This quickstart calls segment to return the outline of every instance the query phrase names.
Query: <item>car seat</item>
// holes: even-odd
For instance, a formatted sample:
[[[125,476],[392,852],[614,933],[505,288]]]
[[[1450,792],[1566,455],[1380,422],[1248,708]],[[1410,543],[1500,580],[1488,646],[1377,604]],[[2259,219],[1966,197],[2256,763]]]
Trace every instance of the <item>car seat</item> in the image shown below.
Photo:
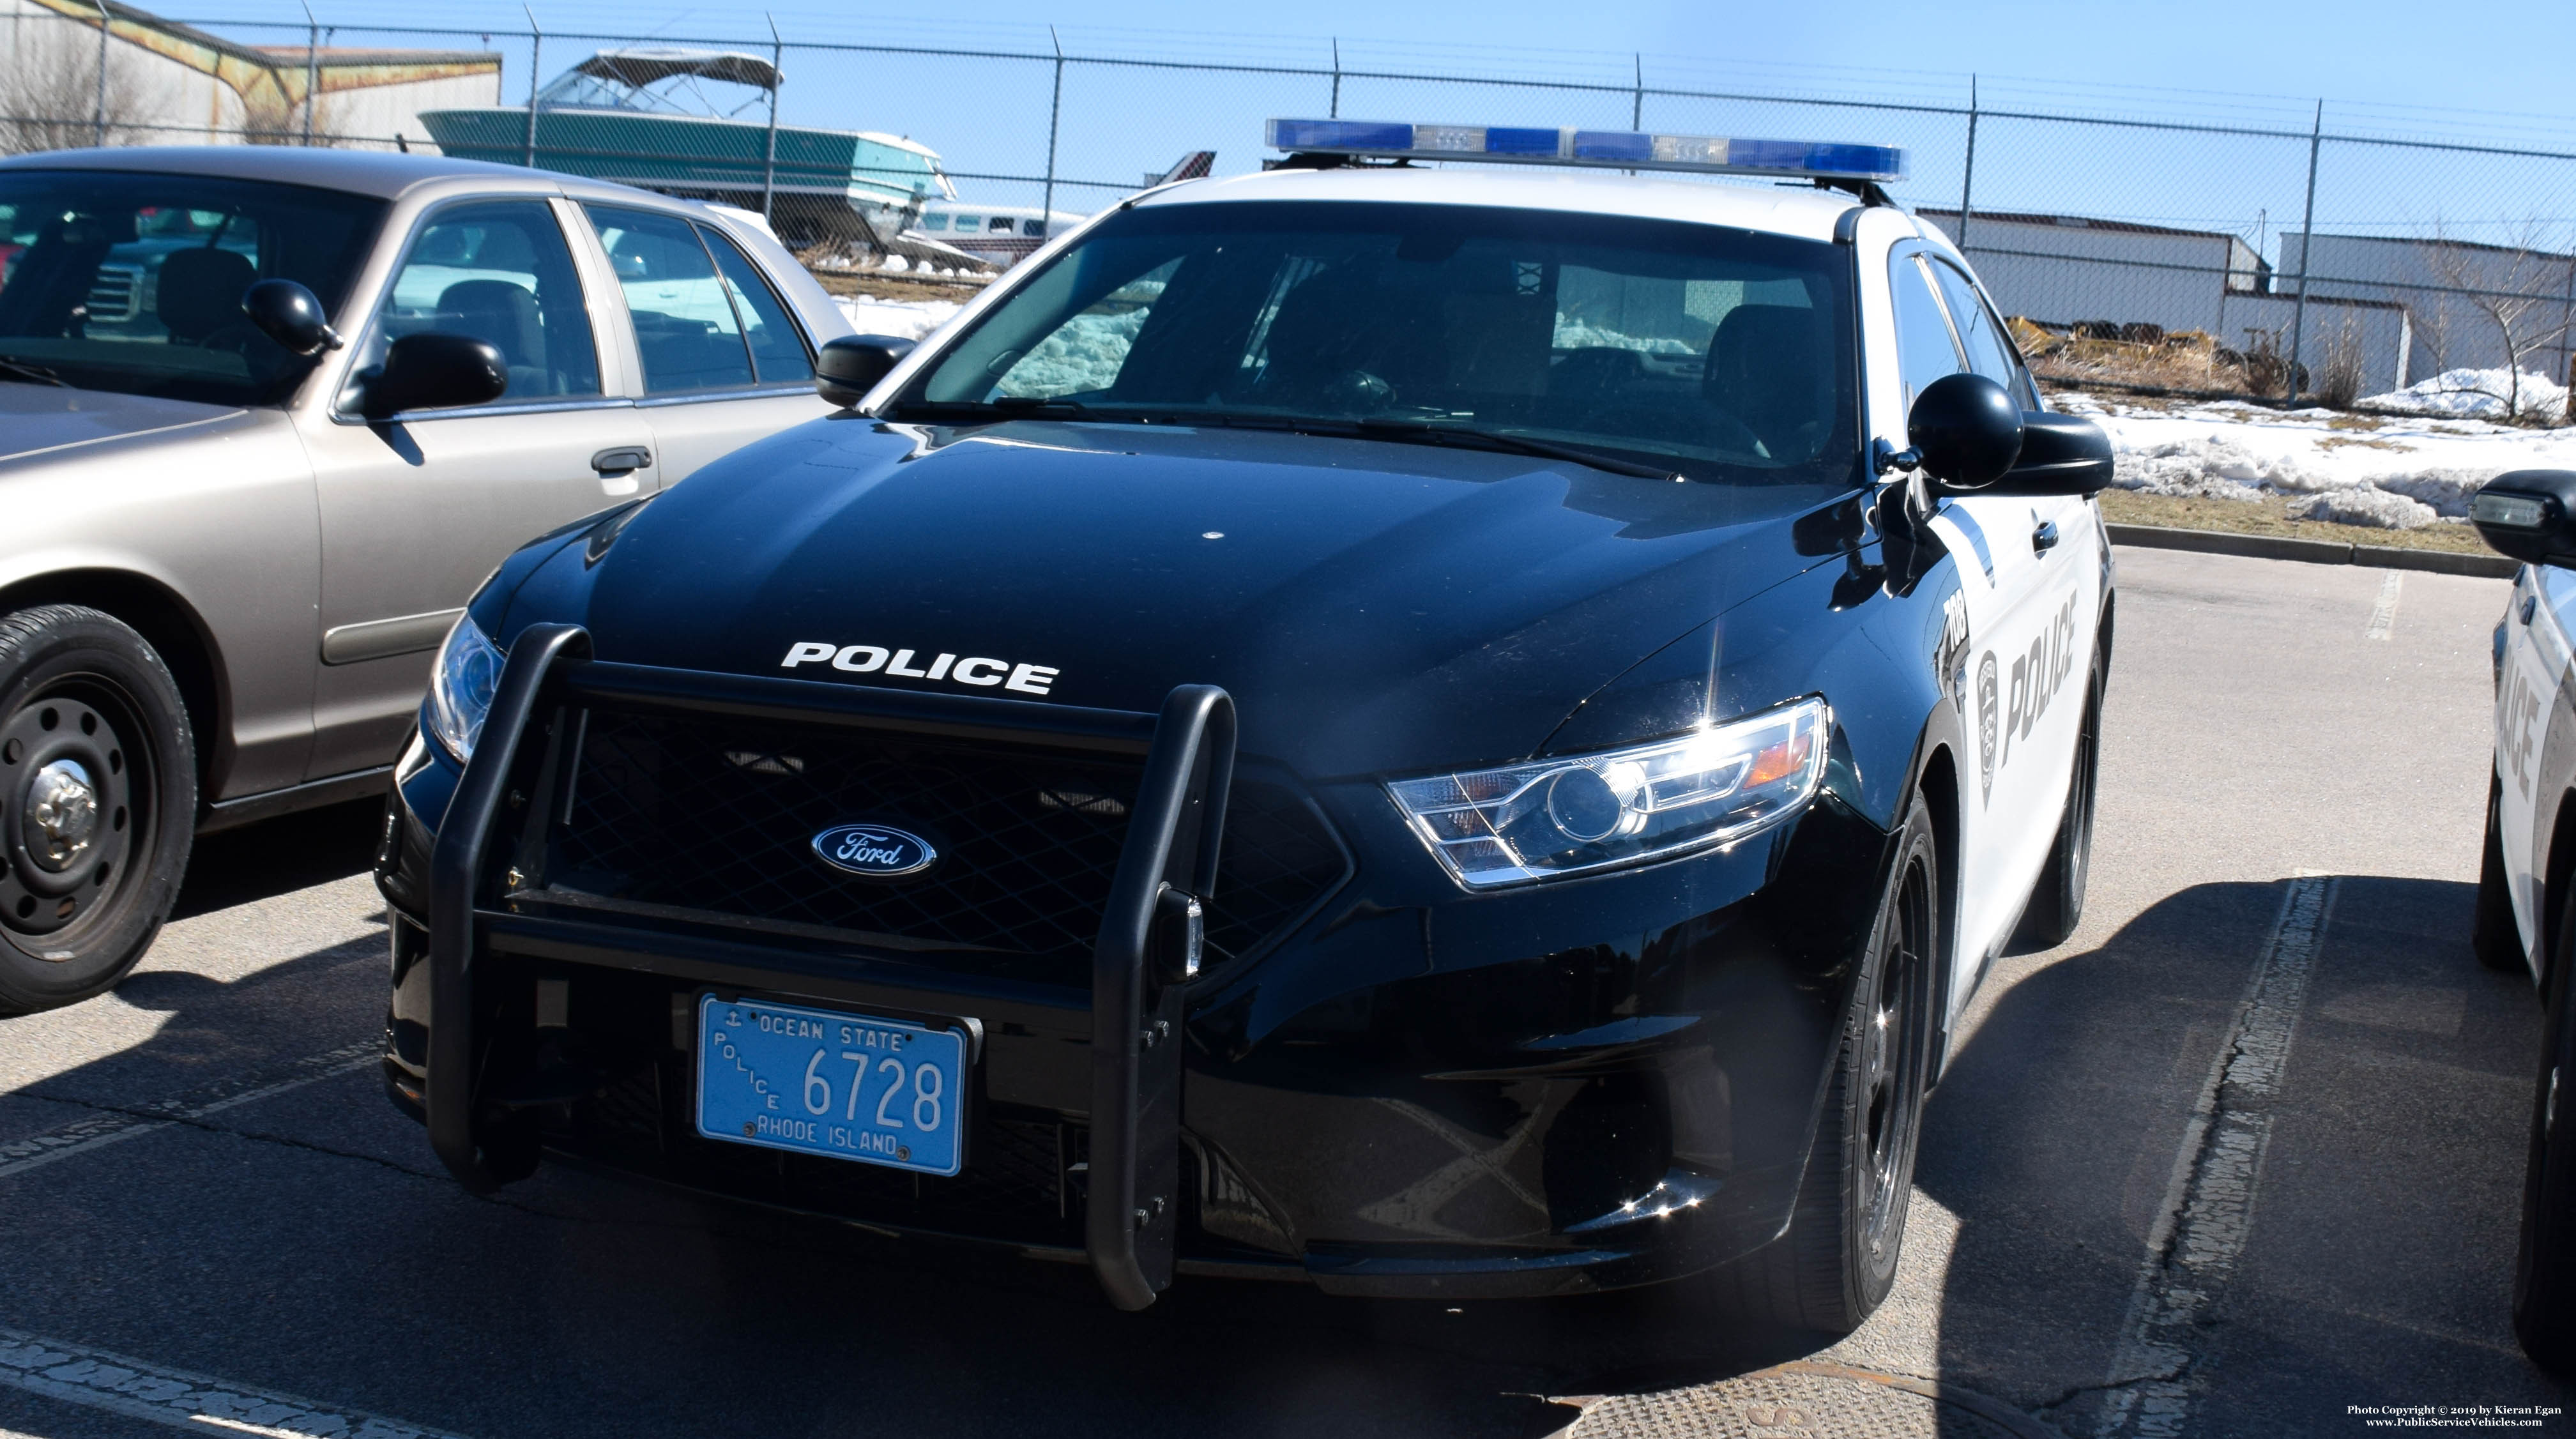
[[[159,270],[155,311],[172,344],[202,346],[218,332],[245,323],[241,297],[257,277],[252,260],[234,251],[206,246],[175,250],[164,257]]]
[[[483,340],[500,351],[510,376],[508,398],[549,394],[545,334],[536,299],[525,287],[508,280],[476,279],[451,283],[440,295],[438,329]]]
[[[1732,309],[1713,334],[1703,375],[1702,395],[1711,407],[1738,421],[1758,439],[1773,460],[1795,463],[1814,457],[1831,428],[1835,379],[1827,370],[1833,349],[1825,339],[1823,314],[1808,307],[1748,303]]]

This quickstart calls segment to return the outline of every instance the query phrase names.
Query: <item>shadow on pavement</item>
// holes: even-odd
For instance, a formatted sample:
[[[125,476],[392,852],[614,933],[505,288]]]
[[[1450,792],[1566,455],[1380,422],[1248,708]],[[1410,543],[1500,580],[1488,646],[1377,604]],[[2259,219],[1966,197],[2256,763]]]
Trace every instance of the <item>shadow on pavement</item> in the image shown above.
[[[384,817],[384,801],[370,797],[197,837],[172,919],[183,919],[368,871],[371,866]]]
[[[2185,1272],[2203,1306],[2188,1327],[2190,1433],[2347,1433],[2349,1404],[2567,1403],[2514,1349],[2507,1311],[2529,1093],[2541,1021],[2527,978],[2481,970],[2467,947],[2474,887],[2420,879],[2338,876],[2278,1090],[2269,1100],[2221,1100],[2265,1136],[2255,1152],[2240,1254]],[[2004,993],[1956,1058],[1928,1109],[1918,1188],[1959,1218],[1939,1304],[1939,1371],[1943,1378],[2047,1413],[2070,1433],[2090,1433],[2129,1375],[2112,1372],[2151,1230],[2174,1192],[2186,1126],[2283,904],[2284,884],[2215,884],[2180,891],[2140,915],[2094,951],[2057,960]]]

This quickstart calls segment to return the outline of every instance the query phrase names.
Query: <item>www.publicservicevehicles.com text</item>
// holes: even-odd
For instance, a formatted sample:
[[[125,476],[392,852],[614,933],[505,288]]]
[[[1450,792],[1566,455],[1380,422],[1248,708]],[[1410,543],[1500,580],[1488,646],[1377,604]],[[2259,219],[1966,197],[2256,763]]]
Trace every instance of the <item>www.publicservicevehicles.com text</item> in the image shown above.
[[[2541,1427],[2547,1419],[2564,1412],[2557,1406],[2463,1405],[2370,1406],[2348,1405],[2346,1414],[2363,1418],[2365,1427],[2476,1427],[2480,1428]]]

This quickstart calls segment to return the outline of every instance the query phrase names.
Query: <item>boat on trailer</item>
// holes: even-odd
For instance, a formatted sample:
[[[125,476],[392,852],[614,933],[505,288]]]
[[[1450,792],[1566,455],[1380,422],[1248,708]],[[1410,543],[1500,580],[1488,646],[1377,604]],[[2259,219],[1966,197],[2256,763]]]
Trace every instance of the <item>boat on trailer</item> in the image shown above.
[[[509,164],[524,164],[762,212],[790,248],[835,245],[924,263],[972,266],[979,262],[948,245],[903,233],[915,227],[926,204],[955,198],[937,152],[903,136],[772,123],[781,73],[769,59],[749,52],[671,47],[637,47],[596,52],[541,88],[532,104],[424,111],[419,120],[446,155]]]

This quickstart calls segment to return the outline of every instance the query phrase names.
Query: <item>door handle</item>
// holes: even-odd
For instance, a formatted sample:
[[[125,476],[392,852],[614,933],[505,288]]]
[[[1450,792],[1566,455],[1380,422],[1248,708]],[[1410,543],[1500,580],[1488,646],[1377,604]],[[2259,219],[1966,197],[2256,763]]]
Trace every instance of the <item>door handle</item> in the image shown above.
[[[601,450],[591,457],[590,464],[595,471],[604,476],[620,475],[651,466],[653,462],[651,452],[646,448],[627,446]]]
[[[2059,531],[2053,521],[2040,521],[2034,529],[2031,536],[2031,543],[2035,555],[2043,554],[2052,549],[2059,543]]]

